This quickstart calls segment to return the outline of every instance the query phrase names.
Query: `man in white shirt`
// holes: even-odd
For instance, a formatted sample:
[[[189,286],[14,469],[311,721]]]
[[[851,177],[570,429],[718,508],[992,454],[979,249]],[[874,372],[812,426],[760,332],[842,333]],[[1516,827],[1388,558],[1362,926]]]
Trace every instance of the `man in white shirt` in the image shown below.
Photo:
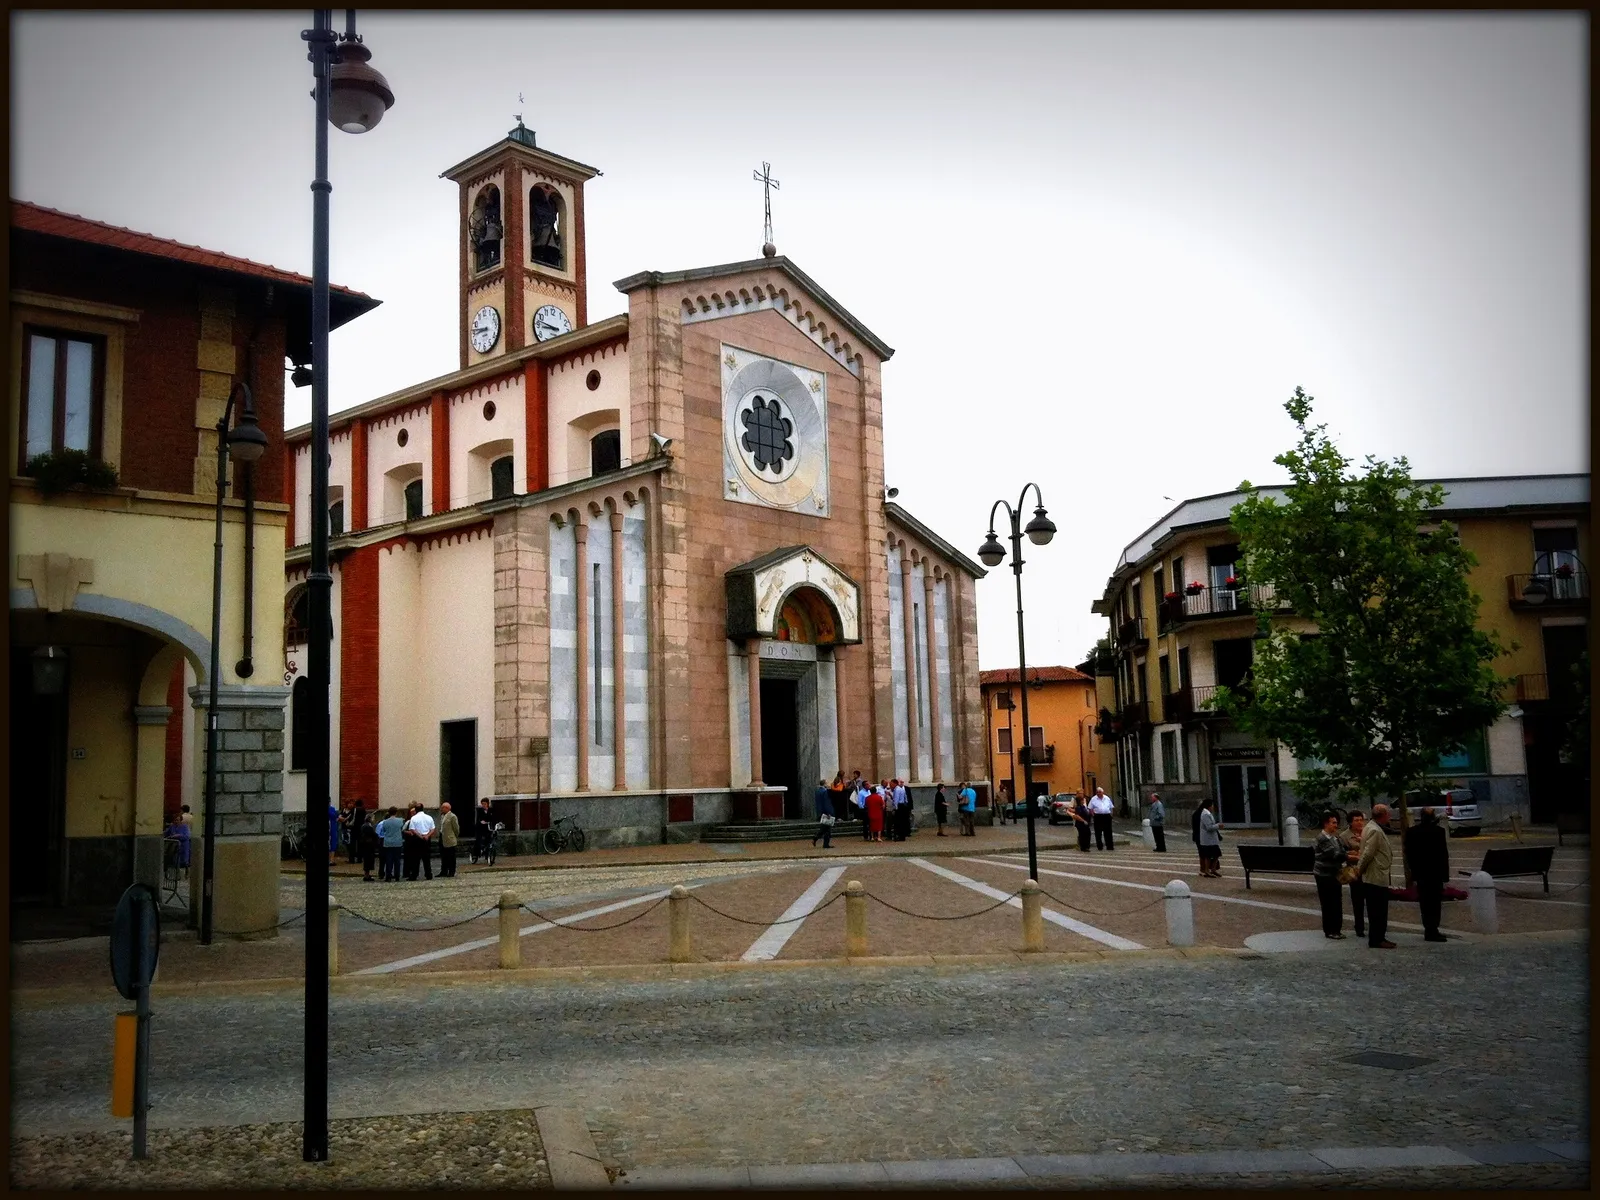
[[[435,831],[435,822],[419,805],[414,814],[407,823],[406,830],[413,839],[415,858],[408,878],[416,880],[419,865],[425,873],[430,882],[433,878],[431,867],[431,840]]]
[[[1089,804],[1096,841],[1096,848],[1109,851],[1114,850],[1112,819],[1114,807],[1112,799],[1106,795],[1102,787],[1097,786]]]

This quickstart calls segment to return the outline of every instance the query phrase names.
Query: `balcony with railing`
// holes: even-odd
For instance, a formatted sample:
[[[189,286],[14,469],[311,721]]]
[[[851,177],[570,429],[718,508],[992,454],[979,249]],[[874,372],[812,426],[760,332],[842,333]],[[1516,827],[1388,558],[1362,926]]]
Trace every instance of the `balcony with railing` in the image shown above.
[[[1030,763],[1034,766],[1048,766],[1053,765],[1055,757],[1055,744],[1046,744],[1045,745],[1027,747]]]
[[[1145,621],[1143,617],[1135,617],[1121,622],[1117,627],[1115,640],[1118,648],[1123,649],[1144,645],[1148,640]]]
[[[1226,719],[1224,714],[1213,706],[1219,689],[1217,685],[1204,685],[1184,689],[1188,694],[1188,720],[1217,720]],[[1246,691],[1246,685],[1240,684],[1231,689],[1236,693]]]
[[[1158,607],[1158,633],[1163,633],[1186,621],[1246,615],[1265,610],[1283,612],[1289,609],[1288,602],[1277,596],[1274,586],[1269,583],[1233,585],[1189,587],[1178,593],[1170,593],[1162,599]]]
[[[1555,610],[1587,605],[1590,595],[1589,576],[1583,568],[1564,563],[1542,573],[1516,574],[1507,576],[1509,605],[1515,610],[1531,610],[1537,608]]]
[[[1163,722],[1170,723],[1189,721],[1193,716],[1193,688],[1181,688],[1176,691],[1163,694],[1162,703]]]
[[[1149,707],[1147,701],[1126,701],[1122,706],[1118,714],[1118,721],[1124,732],[1150,724]]]

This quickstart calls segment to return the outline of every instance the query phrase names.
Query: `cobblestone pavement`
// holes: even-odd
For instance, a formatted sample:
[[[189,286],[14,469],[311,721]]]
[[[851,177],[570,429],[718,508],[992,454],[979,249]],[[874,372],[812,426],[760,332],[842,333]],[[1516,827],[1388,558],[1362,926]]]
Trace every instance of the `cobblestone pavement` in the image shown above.
[[[669,979],[464,983],[417,979],[395,989],[337,993],[332,1000],[331,1115],[337,1119],[559,1104],[583,1111],[609,1168],[929,1160],[1024,1154],[1149,1153],[1588,1141],[1588,942],[1505,940],[1339,960],[1317,955],[1172,959],[1116,954],[1094,962],[980,968],[949,966],[776,967]],[[300,1113],[301,1012],[296,994],[165,999],[155,1008],[151,1128],[294,1121]],[[13,1135],[63,1135],[126,1128],[105,1115],[113,1002],[13,1010]],[[1429,1061],[1396,1071],[1338,1061],[1371,1049],[1417,1055]]]

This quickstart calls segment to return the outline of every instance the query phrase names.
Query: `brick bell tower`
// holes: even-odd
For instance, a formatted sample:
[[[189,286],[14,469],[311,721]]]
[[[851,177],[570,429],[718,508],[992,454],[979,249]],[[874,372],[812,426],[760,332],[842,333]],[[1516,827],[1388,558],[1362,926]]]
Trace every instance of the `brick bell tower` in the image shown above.
[[[516,126],[504,139],[441,174],[458,185],[460,197],[459,241],[460,253],[459,315],[461,364],[464,368],[580,328],[587,324],[584,184],[601,173],[594,168],[536,147],[535,132],[525,127],[519,114]]]

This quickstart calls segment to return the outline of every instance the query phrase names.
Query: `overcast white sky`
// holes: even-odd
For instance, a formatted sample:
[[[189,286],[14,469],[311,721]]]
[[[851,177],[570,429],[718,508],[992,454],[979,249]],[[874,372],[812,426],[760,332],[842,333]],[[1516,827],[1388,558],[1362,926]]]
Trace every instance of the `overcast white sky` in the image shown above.
[[[760,161],[773,163],[775,243],[897,352],[884,371],[887,477],[906,507],[970,554],[983,539],[990,502],[1037,481],[1061,534],[1030,552],[1025,577],[1030,662],[1076,664],[1105,626],[1088,612],[1124,546],[1179,499],[1282,478],[1271,460],[1293,437],[1280,404],[1301,384],[1350,455],[1405,456],[1424,477],[1588,470],[1587,26],[1585,16],[1344,16],[666,17],[372,12],[359,28],[398,100],[378,129],[358,138],[332,132],[332,278],[385,301],[332,339],[335,411],[457,367],[455,189],[438,172],[504,136],[519,108],[544,147],[603,169],[586,190],[591,321],[626,309],[610,282],[641,269],[677,269],[757,257],[761,240]],[[12,196],[309,274],[313,116],[301,14],[12,14]],[[1005,566],[979,585],[981,665],[1015,666],[1012,576]],[[309,389],[290,393],[289,423],[309,419]]]

